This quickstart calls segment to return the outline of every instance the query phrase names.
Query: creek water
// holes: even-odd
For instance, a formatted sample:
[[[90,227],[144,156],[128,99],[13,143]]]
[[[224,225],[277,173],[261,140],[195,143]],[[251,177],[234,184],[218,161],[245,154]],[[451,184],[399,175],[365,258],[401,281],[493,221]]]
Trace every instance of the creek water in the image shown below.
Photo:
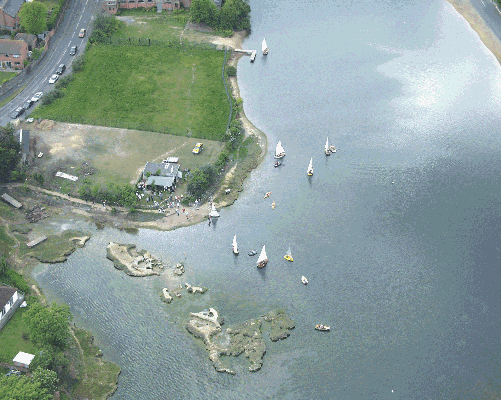
[[[259,51],[255,63],[240,59],[237,75],[247,117],[268,136],[268,155],[245,183],[243,193],[234,205],[220,211],[221,219],[211,226],[206,223],[168,232],[141,230],[135,235],[109,228],[100,230],[76,219],[54,221],[48,228],[57,231],[70,227],[92,232],[92,239],[63,264],[38,267],[33,274],[49,298],[70,304],[76,323],[92,331],[108,359],[122,366],[116,399],[190,398],[195,399],[472,399],[500,393],[499,345],[501,198],[501,67],[460,15],[445,1],[294,2],[282,0],[259,2],[251,0],[253,32],[243,45]],[[231,326],[281,306],[297,323],[289,339],[268,345],[261,372],[249,374],[244,356],[223,359],[237,371],[236,376],[215,373],[203,346],[183,329],[189,313],[210,307],[216,308]],[[109,241],[133,243],[172,263],[183,260],[189,268],[179,282],[210,287],[204,296],[184,296],[167,305],[159,300],[165,277],[132,278],[115,269],[105,256]],[[255,259],[246,255],[249,249],[259,250],[265,244],[270,263],[262,270],[256,270]],[[287,153],[280,168],[273,168],[274,146],[280,139]],[[328,158],[322,150],[327,137],[339,150]],[[231,243],[236,232],[242,254],[233,257]],[[332,325],[330,334],[313,330],[316,323]],[[271,51],[265,58],[259,52],[264,36]],[[282,259],[290,244],[294,258],[293,264]],[[315,175],[307,179],[306,168],[312,156]],[[307,287],[300,283],[301,274],[310,279]],[[273,191],[270,199],[262,199],[266,191]]]

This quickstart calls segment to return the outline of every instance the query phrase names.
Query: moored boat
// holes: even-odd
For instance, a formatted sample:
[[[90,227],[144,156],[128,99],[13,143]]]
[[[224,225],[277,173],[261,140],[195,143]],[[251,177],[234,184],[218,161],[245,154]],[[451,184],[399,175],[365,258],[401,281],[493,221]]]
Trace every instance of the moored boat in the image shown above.
[[[323,331],[330,331],[330,326],[325,325],[321,324],[317,324],[315,327],[316,330]]]
[[[312,176],[314,171],[313,172],[312,159],[311,157],[310,162],[308,167],[307,174],[308,176]]]
[[[275,156],[274,156],[276,159],[280,159],[284,157],[286,155],[285,150],[282,145],[281,142],[282,141],[279,141],[276,147]]]
[[[287,252],[285,256],[284,254],[284,259],[286,259],[288,261],[293,262],[293,258],[291,253],[291,249],[290,244]]]
[[[233,253],[236,255],[240,254],[239,253],[236,237],[236,233],[233,239],[232,246]]]
[[[253,250],[250,250],[248,253],[249,256],[253,256],[257,254],[257,251]]]
[[[267,55],[269,51],[268,47],[267,46],[266,40],[264,39],[263,38],[262,45],[262,49],[263,55]]]
[[[215,203],[212,203],[212,207],[210,212],[209,215],[212,218],[218,218],[220,216],[217,210],[216,211]]]
[[[281,162],[280,161],[276,161],[274,165],[275,168],[281,166]]]
[[[262,250],[259,257],[257,261],[257,266],[258,268],[262,268],[265,267],[268,261],[267,254],[266,256],[265,246],[263,246]]]
[[[309,284],[308,283],[308,281],[306,277],[304,276],[301,277],[301,282],[305,285]]]

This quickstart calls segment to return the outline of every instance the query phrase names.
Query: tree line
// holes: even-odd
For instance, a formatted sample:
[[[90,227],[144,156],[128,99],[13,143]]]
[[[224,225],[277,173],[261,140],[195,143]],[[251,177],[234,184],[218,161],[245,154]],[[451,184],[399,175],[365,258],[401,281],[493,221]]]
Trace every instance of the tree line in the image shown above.
[[[216,5],[213,0],[193,0],[190,7],[190,14],[193,21],[204,23],[217,30],[222,31],[235,31],[246,30],[250,32],[251,28],[250,19],[250,13],[251,9],[248,3],[243,0],[225,0],[220,10]]]

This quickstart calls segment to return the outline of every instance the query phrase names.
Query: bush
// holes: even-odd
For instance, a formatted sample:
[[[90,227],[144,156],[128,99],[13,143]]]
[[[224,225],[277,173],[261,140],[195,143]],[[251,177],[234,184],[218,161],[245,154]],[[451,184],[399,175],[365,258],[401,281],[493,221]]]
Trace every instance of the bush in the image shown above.
[[[72,68],[74,72],[80,72],[84,67],[84,59],[83,57],[79,57],[74,59],[72,64]]]
[[[50,92],[42,98],[42,105],[49,105],[53,103],[56,99],[64,97],[64,93],[60,90],[56,88]]]
[[[232,77],[237,75],[237,68],[233,66],[230,66],[226,67],[226,73],[228,77]]]
[[[23,276],[15,271],[11,269],[7,269],[7,270],[0,278],[2,282],[10,286],[14,287],[18,289],[28,295],[31,291],[30,287]]]
[[[59,89],[62,88],[66,88],[73,79],[74,79],[73,74],[69,74],[58,80],[58,81],[55,86]]]

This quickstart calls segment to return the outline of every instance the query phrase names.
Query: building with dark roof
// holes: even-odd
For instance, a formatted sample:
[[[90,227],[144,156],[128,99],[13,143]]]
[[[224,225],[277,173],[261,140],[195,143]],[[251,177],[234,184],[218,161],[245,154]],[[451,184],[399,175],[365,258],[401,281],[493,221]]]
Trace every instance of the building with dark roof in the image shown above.
[[[18,13],[24,3],[24,0],[0,0],[0,29],[7,29],[14,30],[19,28],[20,24],[19,17]]]
[[[166,189],[170,188],[176,183],[177,179],[182,177],[182,174],[180,170],[180,165],[177,163],[163,163],[147,162],[143,171],[142,179],[146,181],[146,186],[154,185]]]
[[[35,48],[38,40],[37,36],[33,34],[23,33],[17,33],[15,37],[15,40],[22,40],[26,42],[28,46],[28,50],[31,51]]]
[[[21,40],[0,39],[0,68],[24,69],[24,60],[27,59],[28,49],[28,45],[25,41]]]
[[[24,294],[15,288],[9,286],[1,285],[0,283],[0,330],[5,325],[14,313],[17,308],[21,305],[24,300]]]

